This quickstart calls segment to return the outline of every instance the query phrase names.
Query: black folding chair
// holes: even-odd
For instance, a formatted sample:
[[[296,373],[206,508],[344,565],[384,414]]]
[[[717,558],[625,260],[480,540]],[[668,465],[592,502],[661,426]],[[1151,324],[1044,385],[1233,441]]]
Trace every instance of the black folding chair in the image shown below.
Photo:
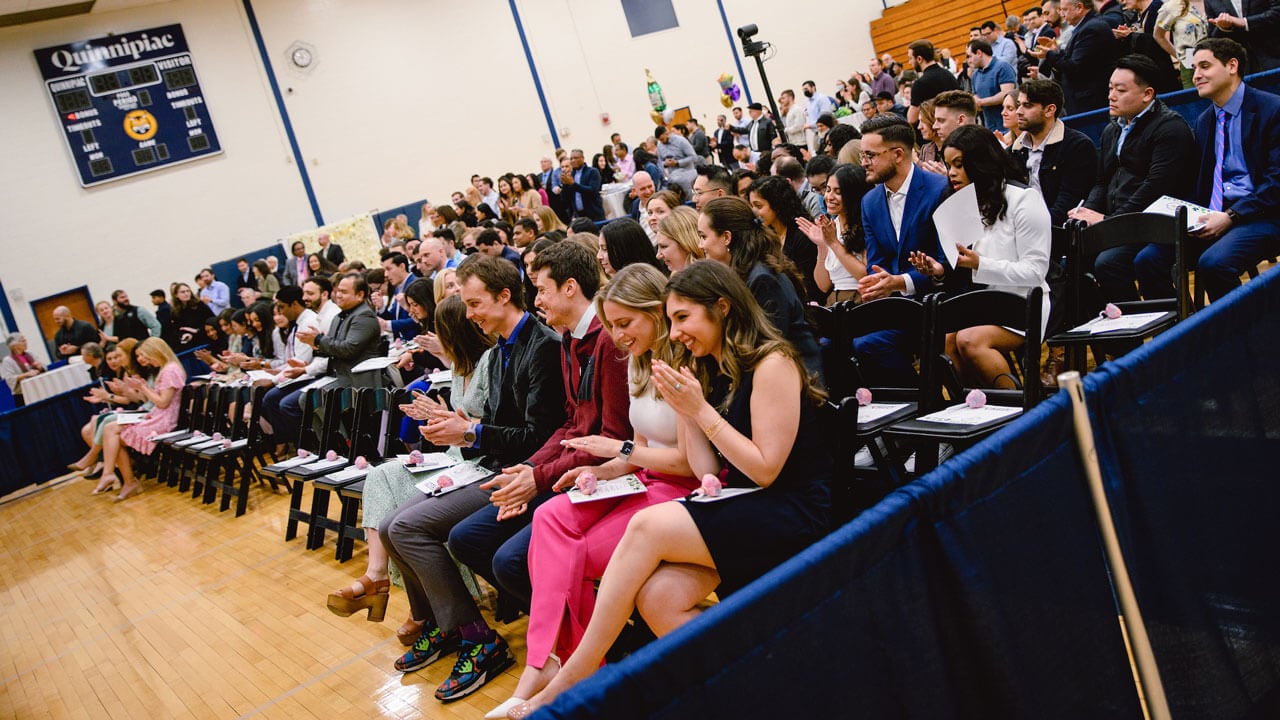
[[[1025,331],[1025,341],[1018,357],[1022,375],[1033,380],[1037,377],[1041,342],[1041,310],[1044,291],[1034,287],[1026,298],[1012,293],[993,290],[977,290],[945,299],[940,295],[933,295],[926,299],[928,318],[928,338],[922,357],[922,373],[925,383],[920,402],[921,417],[942,408],[948,403],[963,402],[968,387],[948,387],[945,370],[951,363],[945,352],[946,335],[969,327],[995,325]],[[936,465],[938,447],[945,442],[958,450],[973,445],[1022,414],[1017,413],[977,425],[929,421],[916,418],[896,423],[885,431],[885,436],[903,445],[916,447],[916,470],[922,473]],[[990,404],[1020,407],[1025,412],[1040,400],[1040,383],[1032,380],[1018,390],[984,389]]]
[[[312,549],[318,547],[312,528],[312,514],[302,510],[302,498],[303,486],[312,480],[337,471],[350,464],[354,457],[350,454],[353,423],[353,391],[349,388],[338,388],[306,393],[305,405],[311,410],[311,427],[304,426],[300,439],[300,447],[305,447],[301,441],[311,432],[318,433],[317,461],[323,458],[330,450],[345,459],[340,465],[319,470],[306,464],[287,468],[283,473],[291,482],[290,503],[285,536],[286,541],[296,538],[298,523],[306,523],[309,529],[306,547]],[[308,413],[304,412],[304,423],[307,419]]]
[[[201,452],[209,460],[209,469],[204,482],[203,503],[212,503],[221,489],[220,511],[224,512],[229,509],[234,497],[236,508],[235,514],[238,518],[246,512],[249,487],[251,482],[257,475],[254,465],[254,458],[261,446],[264,433],[260,425],[262,400],[268,389],[268,385],[241,389],[240,398],[251,403],[247,417],[242,405],[237,412],[229,446],[219,445]]]
[[[1089,226],[1075,220],[1067,227],[1073,235],[1067,265],[1067,330],[1053,335],[1046,340],[1049,347],[1066,347],[1065,367],[1086,373],[1086,349],[1092,349],[1096,364],[1104,363],[1106,355],[1119,356],[1137,347],[1147,339],[1167,330],[1192,312],[1186,226],[1186,209],[1180,206],[1174,216],[1151,213],[1132,213],[1115,216]],[[1105,250],[1136,243],[1172,246],[1174,253],[1173,278],[1176,294],[1174,298],[1115,303],[1126,314],[1159,312],[1163,314],[1141,328],[1097,334],[1071,331],[1096,316],[1100,305],[1092,269],[1098,255]]]

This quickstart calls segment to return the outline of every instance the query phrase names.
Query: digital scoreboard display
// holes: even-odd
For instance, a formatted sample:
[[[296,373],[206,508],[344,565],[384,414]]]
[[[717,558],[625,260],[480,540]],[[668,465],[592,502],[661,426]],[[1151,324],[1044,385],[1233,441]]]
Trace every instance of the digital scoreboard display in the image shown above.
[[[222,152],[181,25],[177,24],[35,50],[36,59],[82,186],[87,187]]]

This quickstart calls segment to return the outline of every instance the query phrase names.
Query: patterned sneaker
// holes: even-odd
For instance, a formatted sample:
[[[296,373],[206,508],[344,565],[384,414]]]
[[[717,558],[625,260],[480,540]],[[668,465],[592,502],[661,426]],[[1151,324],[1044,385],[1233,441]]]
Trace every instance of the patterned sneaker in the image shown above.
[[[515,659],[506,642],[494,632],[492,641],[484,643],[477,643],[463,639],[458,657],[450,677],[435,691],[435,697],[444,702],[455,701],[473,693],[504,670],[514,664]]]
[[[457,632],[445,633],[429,621],[424,627],[422,632],[409,651],[395,662],[395,669],[404,673],[413,672],[434,662],[443,655],[454,652],[459,646],[460,636]]]

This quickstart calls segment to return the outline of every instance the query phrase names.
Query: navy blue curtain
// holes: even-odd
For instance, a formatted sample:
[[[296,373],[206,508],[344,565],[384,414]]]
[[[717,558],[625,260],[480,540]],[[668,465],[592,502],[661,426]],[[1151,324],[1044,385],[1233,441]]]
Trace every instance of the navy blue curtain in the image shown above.
[[[29,485],[49,480],[67,473],[66,465],[82,456],[88,450],[78,432],[96,410],[95,406],[83,400],[86,389],[82,388],[0,414],[0,497]]]

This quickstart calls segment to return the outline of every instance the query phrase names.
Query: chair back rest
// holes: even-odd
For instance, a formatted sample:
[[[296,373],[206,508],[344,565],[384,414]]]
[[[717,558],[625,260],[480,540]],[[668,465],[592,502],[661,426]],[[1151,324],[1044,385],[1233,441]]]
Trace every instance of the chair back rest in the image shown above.
[[[926,303],[902,296],[891,296],[855,305],[848,301],[836,304],[844,310],[835,317],[840,325],[839,333],[841,346],[845,351],[844,362],[853,367],[851,389],[838,396],[851,395],[856,388],[868,386],[850,352],[853,339],[870,333],[891,330],[899,330],[914,338],[922,349],[927,347]],[[831,397],[839,397],[833,392]]]
[[[1083,306],[1083,290],[1084,276],[1091,271],[1098,255],[1105,250],[1132,244],[1151,244],[1172,246],[1174,253],[1173,273],[1177,299],[1169,307],[1176,311],[1179,319],[1185,319],[1191,312],[1189,265],[1187,257],[1187,209],[1179,206],[1173,216],[1151,213],[1130,213],[1114,216],[1090,226],[1078,221],[1073,221],[1075,237],[1072,251],[1068,257],[1068,307],[1071,313],[1069,321],[1073,327],[1089,319],[1090,310]]]
[[[355,399],[353,417],[352,456],[362,456],[371,460],[382,456],[381,447],[385,446],[382,440],[385,430],[384,423],[387,418],[386,406],[389,396],[388,390],[377,388],[360,388],[355,390]]]
[[[930,405],[926,410],[936,409],[942,405],[941,393],[943,380],[941,369],[946,335],[969,327],[995,325],[1025,332],[1025,342],[1017,357],[1024,382],[1023,405],[1027,410],[1040,400],[1039,365],[1042,337],[1042,321],[1043,289],[1038,287],[1032,289],[1025,298],[1017,294],[995,290],[977,290],[946,298],[938,293],[927,298],[932,303],[929,339],[925,345],[927,351],[921,365],[928,363],[927,388],[922,394],[922,405],[927,398]]]
[[[197,393],[197,386],[193,385],[186,385],[182,388],[179,400],[179,412],[175,428],[188,428],[190,423]]]
[[[265,435],[264,431],[261,426],[261,413],[264,397],[271,387],[266,385],[258,385],[251,388],[249,400],[251,404],[251,411],[247,421],[247,431],[243,437],[247,437],[251,448],[261,443]]]

